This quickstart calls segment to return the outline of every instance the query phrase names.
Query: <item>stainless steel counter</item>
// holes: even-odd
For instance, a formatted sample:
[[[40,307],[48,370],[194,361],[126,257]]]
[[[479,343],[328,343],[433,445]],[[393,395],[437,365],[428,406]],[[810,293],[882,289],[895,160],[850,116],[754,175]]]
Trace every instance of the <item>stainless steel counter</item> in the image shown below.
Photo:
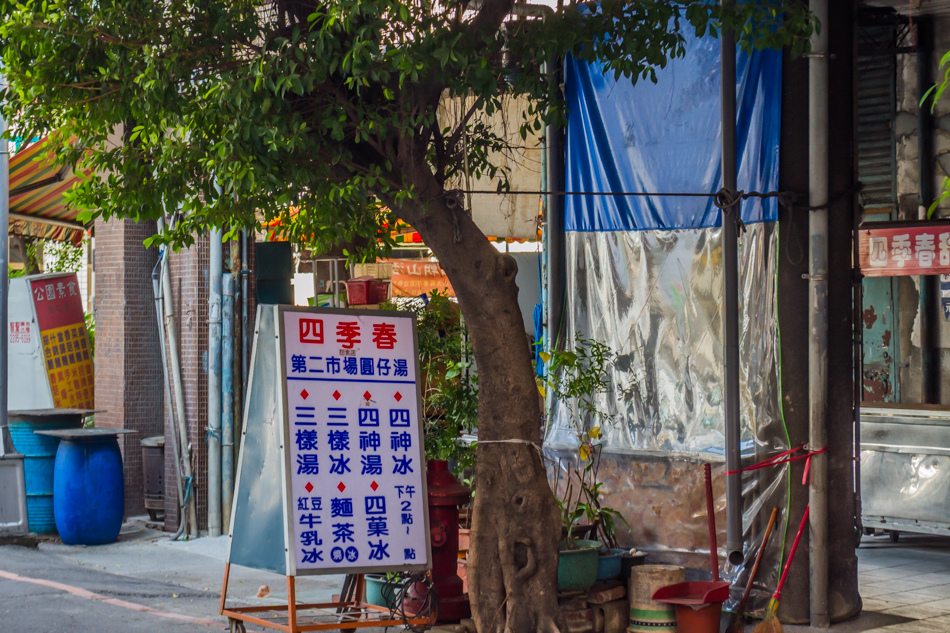
[[[891,531],[894,536],[901,531],[920,533],[950,535],[950,407],[942,405],[884,405],[861,408],[861,442],[860,465],[862,501],[862,523],[865,529],[881,529]]]

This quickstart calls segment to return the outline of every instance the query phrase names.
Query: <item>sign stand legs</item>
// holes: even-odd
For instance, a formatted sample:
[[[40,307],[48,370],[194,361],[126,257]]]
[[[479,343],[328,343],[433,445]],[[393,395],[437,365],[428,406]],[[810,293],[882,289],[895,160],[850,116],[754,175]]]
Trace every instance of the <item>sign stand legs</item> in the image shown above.
[[[430,626],[435,623],[428,617],[416,617],[408,616],[405,620],[388,608],[363,603],[365,585],[363,574],[355,576],[356,591],[352,599],[343,599],[337,602],[306,604],[297,604],[295,576],[287,576],[287,591],[288,599],[286,605],[239,607],[226,608],[230,564],[226,562],[219,613],[228,617],[231,633],[245,633],[244,621],[289,633],[299,633],[309,631],[342,630],[377,627],[402,626],[406,624],[417,626]]]
[[[295,576],[288,576],[287,579],[288,600],[287,600],[289,609],[288,616],[288,622],[291,631],[295,631],[297,627],[296,598],[295,589]]]

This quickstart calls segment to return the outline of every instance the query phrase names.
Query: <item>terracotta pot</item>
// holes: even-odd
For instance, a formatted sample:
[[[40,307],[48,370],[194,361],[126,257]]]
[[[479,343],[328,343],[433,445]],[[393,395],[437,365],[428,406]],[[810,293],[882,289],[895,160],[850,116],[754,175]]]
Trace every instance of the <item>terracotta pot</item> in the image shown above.
[[[470,529],[472,521],[472,514],[473,510],[471,507],[459,508],[459,525],[461,529]]]
[[[574,539],[595,540],[597,523],[575,523],[571,529],[572,535]],[[563,540],[567,538],[567,527],[562,524],[561,535],[561,539]]]
[[[457,575],[461,578],[462,582],[462,590],[464,594],[468,594],[467,569],[467,558],[459,558],[457,563],[458,567]]]
[[[471,529],[463,529],[459,528],[458,552],[467,552],[470,548]]]

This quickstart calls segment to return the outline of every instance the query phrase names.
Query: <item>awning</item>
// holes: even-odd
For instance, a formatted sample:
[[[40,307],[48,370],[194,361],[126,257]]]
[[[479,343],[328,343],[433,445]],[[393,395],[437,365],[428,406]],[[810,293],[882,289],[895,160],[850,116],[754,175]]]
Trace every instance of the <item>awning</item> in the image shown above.
[[[80,178],[67,168],[61,168],[45,154],[47,142],[45,138],[23,148],[11,157],[9,162],[10,216],[9,233],[13,235],[50,240],[67,241],[79,246],[85,232],[85,226],[76,220],[80,209],[67,208],[64,195]]]

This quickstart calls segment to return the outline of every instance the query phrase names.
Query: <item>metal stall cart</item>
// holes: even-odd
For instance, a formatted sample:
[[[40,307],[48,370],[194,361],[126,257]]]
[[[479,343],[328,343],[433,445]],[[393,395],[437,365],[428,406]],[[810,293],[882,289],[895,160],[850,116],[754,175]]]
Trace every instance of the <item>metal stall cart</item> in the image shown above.
[[[950,405],[881,402],[864,402],[859,411],[861,519],[864,532],[889,531],[894,541],[902,531],[929,534],[950,534],[950,506],[947,502],[950,491]],[[871,279],[921,275],[925,277],[950,273],[950,222],[873,222],[864,224],[856,231],[860,268],[866,287]],[[896,363],[900,357],[893,346],[900,333],[895,331],[896,313],[895,298],[885,295],[885,301],[871,301],[865,286],[863,324],[865,337],[863,383],[864,399],[899,400],[900,396],[895,384]]]
[[[861,408],[861,449],[862,521],[865,530],[888,530],[896,541],[898,532],[950,535],[950,406],[942,405],[883,405]]]

